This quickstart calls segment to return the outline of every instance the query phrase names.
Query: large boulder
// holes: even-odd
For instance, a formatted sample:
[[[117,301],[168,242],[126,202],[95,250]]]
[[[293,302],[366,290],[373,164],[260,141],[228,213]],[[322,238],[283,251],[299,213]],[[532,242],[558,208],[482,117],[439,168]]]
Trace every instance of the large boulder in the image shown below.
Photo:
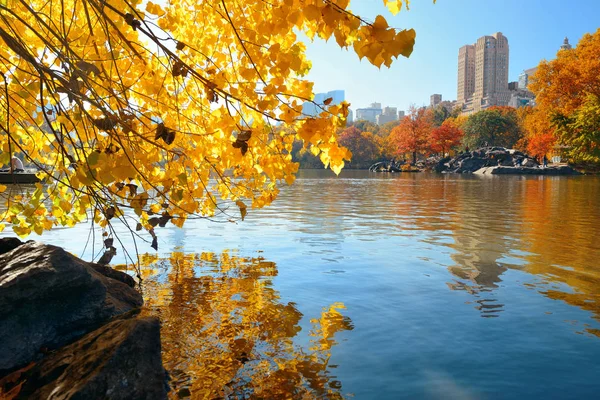
[[[46,352],[70,343],[87,333],[96,329],[113,317],[140,307],[143,303],[140,293],[131,287],[127,278],[113,279],[117,274],[126,275],[112,270],[113,277],[104,276],[101,268],[95,269],[88,263],[70,254],[61,248],[34,242],[27,242],[0,256],[0,376],[18,367],[40,358]]]
[[[17,238],[11,237],[8,237],[4,238],[0,238],[0,255],[4,254],[11,251],[20,246],[24,243],[23,242]]]
[[[473,157],[471,158],[467,158],[461,161],[459,167],[455,172],[462,173],[471,173],[476,171],[481,168],[487,163],[487,159]]]
[[[24,372],[18,371],[0,381],[0,391],[10,392],[16,399],[84,399],[88,400],[101,399],[123,400],[128,399],[167,399],[167,374],[162,365],[159,320],[154,317],[133,317],[124,319],[117,319],[88,334],[79,340],[51,354]]]

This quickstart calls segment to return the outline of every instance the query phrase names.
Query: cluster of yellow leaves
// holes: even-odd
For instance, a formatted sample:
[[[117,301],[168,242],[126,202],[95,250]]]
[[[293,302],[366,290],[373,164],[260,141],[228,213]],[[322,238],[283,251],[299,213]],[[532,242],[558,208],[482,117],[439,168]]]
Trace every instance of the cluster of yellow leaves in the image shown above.
[[[311,66],[296,32],[328,40],[332,35],[340,46],[352,48],[376,66],[389,65],[395,57],[412,53],[415,31],[392,29],[381,15],[372,24],[349,12],[349,0],[278,0],[267,2],[256,0],[171,0],[165,5],[139,0],[65,0],[57,3],[38,0],[9,0],[0,3],[0,67],[5,78],[0,98],[2,144],[0,162],[6,164],[12,153],[20,153],[25,162],[38,168],[45,185],[5,196],[7,204],[0,221],[10,223],[19,235],[46,230],[57,224],[69,226],[91,216],[99,225],[110,227],[111,219],[124,219],[132,214],[139,223],[137,228],[152,232],[159,219],[181,226],[187,217],[225,214],[227,218],[239,218],[226,207],[233,204],[244,215],[248,206],[261,207],[270,203],[277,195],[279,182],[292,183],[298,167],[291,159],[293,141],[300,140],[337,173],[351,154],[337,143],[336,129],[344,125],[349,105],[322,106],[323,112],[317,117],[302,116],[302,103],[313,99],[312,83],[303,78]],[[402,2],[387,2],[392,11],[401,8]],[[290,129],[274,129],[281,123]]]

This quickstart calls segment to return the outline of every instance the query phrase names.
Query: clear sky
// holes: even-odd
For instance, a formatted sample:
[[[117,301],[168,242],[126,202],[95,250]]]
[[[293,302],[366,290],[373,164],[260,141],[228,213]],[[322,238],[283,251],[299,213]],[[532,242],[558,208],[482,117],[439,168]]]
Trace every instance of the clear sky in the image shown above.
[[[328,43],[318,39],[308,45],[308,57],[313,61],[313,67],[308,77],[315,82],[315,92],[324,92],[342,88],[353,109],[364,107],[373,102],[381,102],[383,106],[396,106],[400,110],[406,110],[411,103],[418,105],[429,104],[429,95],[436,93],[442,94],[444,100],[456,100],[458,48],[466,44],[473,44],[479,37],[501,31],[509,40],[509,81],[515,81],[523,70],[534,67],[543,59],[553,59],[566,35],[573,47],[585,33],[595,32],[600,26],[600,0],[438,0],[434,5],[432,0],[411,0],[410,11],[402,11],[393,18],[384,6],[382,0],[350,0],[351,10],[371,21],[379,14],[384,15],[390,25],[399,28],[414,28],[417,32],[415,48],[410,58],[401,57],[393,63],[390,69],[384,66],[380,70],[364,59],[360,62],[356,53],[340,49],[332,38]]]

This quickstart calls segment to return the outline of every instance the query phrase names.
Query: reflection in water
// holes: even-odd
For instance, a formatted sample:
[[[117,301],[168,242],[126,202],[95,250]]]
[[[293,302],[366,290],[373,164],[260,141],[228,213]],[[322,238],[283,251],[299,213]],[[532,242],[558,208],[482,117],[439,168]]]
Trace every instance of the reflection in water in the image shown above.
[[[146,255],[140,259],[148,276],[143,285],[147,314],[158,315],[162,322],[163,361],[171,376],[172,397],[213,398],[343,398],[341,383],[330,373],[335,366],[329,364],[331,349],[336,343],[334,336],[340,331],[353,329],[351,321],[339,312],[346,307],[338,302],[323,310],[319,318],[310,321],[312,328],[308,334],[309,348],[303,348],[293,342],[301,331],[300,322],[303,316],[293,303],[282,303],[278,292],[273,289],[272,280],[277,274],[277,265],[260,258],[250,259],[237,257],[227,252],[217,255],[212,253],[192,254],[174,252],[165,260]]]

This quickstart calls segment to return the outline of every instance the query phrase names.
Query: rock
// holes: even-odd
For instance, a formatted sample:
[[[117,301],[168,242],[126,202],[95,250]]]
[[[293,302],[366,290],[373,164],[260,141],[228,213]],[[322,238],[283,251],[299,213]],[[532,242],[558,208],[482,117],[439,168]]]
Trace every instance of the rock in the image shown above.
[[[441,172],[446,171],[449,167],[449,165],[447,164],[451,159],[451,157],[446,157],[441,159],[437,162],[437,163],[433,168],[434,171],[437,172]]]
[[[0,238],[0,255],[1,255],[13,250],[23,244],[23,242],[17,238],[12,237],[8,237],[6,238]]]
[[[570,167],[566,166],[540,168],[536,167],[532,168],[526,167],[509,167],[497,166],[495,167],[485,167],[476,171],[475,174],[482,175],[553,175],[551,176],[560,175],[580,175],[580,173]]]
[[[125,319],[117,319],[90,333],[79,340],[51,354],[28,370],[14,377],[9,376],[4,379],[4,391],[12,390],[17,392],[15,399],[109,399],[113,400],[138,399],[166,399],[168,390],[166,373],[162,365],[159,320],[154,317],[134,317]],[[21,384],[20,388],[14,387]]]
[[[531,168],[539,166],[537,165],[539,164],[532,159],[530,158],[526,158],[522,160],[520,165],[523,167],[529,167]]]
[[[109,275],[117,276],[116,271],[102,273],[86,262],[57,247],[34,242],[28,242],[0,256],[0,376],[32,361],[38,360],[43,352],[55,349],[70,343],[87,333],[94,330],[113,317],[140,307],[143,303],[141,295],[126,283],[122,283],[128,279],[115,280]]]
[[[475,171],[479,169],[484,166],[487,162],[487,160],[481,158],[477,158],[473,157],[474,158],[467,158],[461,161],[458,168],[455,172],[462,173],[470,173]]]

